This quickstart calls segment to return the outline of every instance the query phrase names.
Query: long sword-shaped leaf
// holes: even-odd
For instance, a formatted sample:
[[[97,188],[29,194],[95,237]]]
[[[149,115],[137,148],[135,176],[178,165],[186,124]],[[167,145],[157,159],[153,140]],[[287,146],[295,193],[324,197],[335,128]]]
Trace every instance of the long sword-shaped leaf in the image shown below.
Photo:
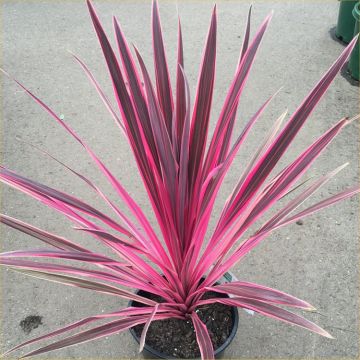
[[[86,228],[74,227],[75,230],[83,231],[92,234],[96,235],[96,236],[106,240],[115,244],[119,244],[130,247],[131,248],[136,251],[147,254],[147,251],[139,248],[127,242],[123,241],[116,236],[113,235],[103,230],[98,229]]]
[[[146,218],[141,209],[129,195],[119,182],[89,147],[85,142],[81,140],[79,136],[63,121],[45,104],[20,83],[15,79],[13,79],[19,86],[25,90],[28,95],[32,98],[40,105],[62,126],[63,126],[68,133],[83,146],[90,156],[94,161],[101,171],[104,174],[135,216],[144,227],[144,229],[150,237],[155,247],[157,252],[162,253],[163,260],[166,261],[166,257],[164,252],[162,250],[158,240],[156,240],[156,236],[149,222]],[[10,77],[7,73],[3,71],[6,75]],[[123,228],[119,226],[119,229],[123,229]],[[123,230],[128,234],[127,230]]]
[[[215,301],[227,305],[240,307],[255,311],[265,316],[272,318],[291,324],[299,326],[323,336],[329,338],[333,338],[329,333],[317,325],[310,321],[305,319],[298,315],[273,305],[269,304],[259,301],[251,299],[235,298],[221,298],[216,300],[212,299],[206,300],[202,303],[210,303]]]
[[[74,58],[78,63],[84,71],[95,88],[106,107],[118,126],[119,126],[125,137],[127,137],[126,130],[123,124],[123,123],[119,117],[116,113],[106,95],[93,75],[87,66],[79,57],[74,54],[70,52]]]
[[[259,28],[251,44],[243,56],[231,85],[230,89],[226,98],[210,144],[204,166],[204,176],[208,175],[209,171],[223,161],[227,155],[230,144],[232,130],[233,128],[236,112],[241,94],[244,87],[262,39],[268,26],[272,16],[270,13],[265,19],[261,26]]]
[[[189,150],[190,128],[190,93],[189,84],[181,65],[178,65],[182,78],[183,79],[178,78],[178,82],[183,81],[184,91],[184,95],[183,104],[185,108],[184,121],[182,128],[182,134],[180,144],[179,178],[178,182],[179,198],[179,206],[178,211],[179,221],[179,233],[182,244],[183,251],[187,244],[189,231],[184,225],[188,219],[188,206],[189,202],[188,183],[188,168]]]
[[[233,221],[236,216],[249,202],[252,197],[264,182],[305,122],[330,85],[335,76],[345,63],[357,41],[357,37],[355,37],[346,48],[339,57],[305,99],[293,114],[285,127],[277,137],[274,142],[254,167],[250,173],[224,217],[223,222],[229,223]]]
[[[167,192],[163,194],[163,200],[169,199],[170,203],[167,206],[166,216],[169,224],[171,233],[165,239],[167,246],[172,257],[178,265],[180,257],[179,250],[179,245],[176,241],[176,225],[174,220],[175,218],[175,198],[176,190],[175,183],[177,175],[177,167],[169,134],[166,128],[160,108],[155,96],[154,90],[152,86],[150,78],[142,58],[137,49],[135,49],[143,76],[148,102],[150,119],[155,139],[155,141],[161,162],[164,180],[164,184]],[[169,241],[173,243],[173,246],[169,245]]]
[[[31,196],[44,204],[62,213],[72,221],[83,226],[88,226],[98,228],[95,224],[81,216],[68,206],[64,203],[56,199],[52,199],[40,193],[31,190],[17,183],[12,182],[7,180],[3,178],[1,181],[20,190],[25,193]]]
[[[73,276],[79,276],[97,280],[110,282],[118,285],[127,286],[125,287],[140,289],[158,295],[162,297],[171,303],[172,299],[158,287],[151,284],[137,275],[131,269],[125,268],[117,269],[116,273],[110,273],[102,271],[89,270],[72,266],[62,265],[24,260],[9,258],[0,258],[0,264],[11,268],[20,269],[24,269],[32,271],[42,271],[48,273],[56,273],[67,274]]]
[[[360,192],[360,188],[356,186],[337,194],[317,203],[298,213],[290,217],[278,222],[269,228],[264,228],[264,230],[256,234],[243,242],[238,248],[224,263],[217,271],[211,274],[207,279],[210,283],[216,282],[215,281],[230,268],[233,266],[251,250],[267,237],[270,233],[276,229],[294,222],[305,217],[310,215],[324,208],[334,204],[340,201],[353,196]]]
[[[58,329],[54,331],[41,336],[30,340],[20,344],[12,348],[5,352],[2,356],[5,356],[16,350],[20,349],[28,345],[39,342],[39,341],[48,339],[70,331],[98,320],[114,317],[120,317],[132,315],[139,315],[148,314],[152,312],[152,307],[139,307],[137,308],[126,308],[119,311],[114,312],[105,314],[101,314],[88,317],[75,322],[64,327]],[[157,311],[166,311],[160,309]]]
[[[146,155],[149,149],[146,141],[144,141],[144,136],[134,107],[127,90],[120,68],[113,50],[100,23],[94,8],[89,0],[87,2],[94,27],[97,34],[106,60],[113,83],[118,102],[126,128],[132,149],[134,152],[139,168],[152,205],[162,230],[164,229],[163,218],[165,217],[161,202],[159,197],[160,191],[156,177],[153,170],[149,165],[149,160],[151,164],[152,158]],[[146,222],[146,226],[150,226],[140,208],[137,206],[137,211],[133,212],[136,217],[141,217],[141,221]],[[158,253],[162,248],[155,239],[153,231],[149,230],[149,234],[152,235]],[[123,196],[123,189],[118,186],[117,191]],[[116,179],[110,179],[111,182]],[[130,200],[127,195],[127,200]]]
[[[196,334],[197,341],[200,349],[201,357],[202,359],[206,360],[210,359],[214,359],[214,354],[212,342],[205,324],[201,321],[196,312],[191,313],[191,318],[193,322]]]
[[[353,196],[360,192],[359,186],[356,186],[337,194],[315,204],[315,205],[311,206],[304,210],[280,222],[276,225],[276,229],[281,226],[284,226],[298,220],[298,219],[303,218],[312,214],[324,208],[334,204],[337,202]]]
[[[190,246],[186,256],[191,262],[190,268],[193,268],[198,255],[201,249],[202,242],[210,219],[211,213],[215,200],[223,179],[241,145],[246,138],[253,125],[254,125],[274,97],[278,93],[276,93],[266,100],[266,101],[252,117],[243,130],[237,139],[223,164],[221,166],[214,179],[210,183],[204,195],[202,203],[200,207],[200,215],[198,219],[197,227],[193,237],[195,240],[193,246]],[[205,251],[198,263],[198,268],[194,276],[194,284],[201,278],[204,270],[205,272],[214,261],[214,256],[209,256],[213,249],[218,239],[217,227],[208,243]]]
[[[235,295],[238,297],[257,300],[263,302],[289,306],[303,309],[308,310],[316,310],[313,306],[308,303],[293,296],[285,293],[278,290],[263,286],[258,284],[247,282],[235,281],[237,282],[233,282],[206,288],[206,290],[210,291],[214,291],[222,293]]]
[[[137,272],[142,274],[150,281],[157,283],[161,283],[163,288],[168,288],[168,283],[164,280],[162,276],[158,274],[156,270],[155,270],[146,262],[139,256],[130,248],[119,243],[115,246],[118,251],[120,256],[133,266],[133,267]],[[96,234],[102,237],[102,231],[92,230],[94,229],[89,229],[83,228],[85,229],[77,228],[79,230]],[[109,236],[104,236],[105,240]],[[151,255],[149,258],[152,259]]]
[[[158,99],[168,133],[171,134],[172,130],[173,108],[173,102],[172,93],[165,52],[162,34],[158,4],[156,0],[153,0],[152,7],[152,32],[153,40],[154,62],[156,80]]]
[[[6,178],[1,179],[2,182],[14,187],[31,196],[46,205],[62,213],[72,221],[83,226],[90,226],[96,228],[98,227],[95,224],[81,216],[68,206],[64,203],[56,199],[52,199],[49,197],[40,193],[38,193],[19,184],[7,180]]]
[[[167,177],[172,177],[174,181],[176,174],[176,162],[171,143],[171,139],[170,134],[172,133],[168,131],[162,119],[163,117],[153,89],[149,75],[142,58],[137,49],[136,52],[141,69],[144,81],[147,97],[150,120],[154,135],[157,148],[162,165],[162,170]]]
[[[91,216],[100,220],[114,229],[123,233],[128,236],[130,233],[117,223],[101,212],[77,198],[35,181],[29,179],[1,166],[0,167],[0,180],[4,180],[11,184],[14,188],[25,188],[43,196],[58,200],[66,204]]]
[[[146,322],[148,315],[138,315],[119,320],[114,321],[71,336],[59,341],[26,354],[21,357],[22,358],[41,354],[78,344],[84,343],[84,342],[115,334],[128,329],[136,325]],[[159,314],[156,318],[163,319],[168,318],[170,315],[163,315]]]
[[[66,251],[70,245],[70,250],[72,250],[87,253],[91,253],[90,251],[84,248],[78,246],[71,243],[65,243],[65,248],[62,247],[64,243],[62,239],[52,234],[48,233],[12,218],[10,220],[7,216],[5,223],[12,227],[37,238],[56,247],[58,247]],[[64,204],[54,199],[52,200],[44,196],[38,196],[36,193],[21,189],[26,193],[27,193],[45,204],[61,212],[66,216],[72,221],[83,226],[86,226],[90,228],[101,229],[94,224],[73,211],[68,207]],[[95,236],[103,242],[118,254],[118,250],[112,241],[109,241],[96,235]],[[112,270],[118,271],[119,270],[111,265]],[[123,243],[120,241],[116,241],[116,243]],[[58,246],[60,243],[60,247]]]
[[[104,264],[120,266],[127,266],[127,264],[122,263],[107,257],[94,253],[87,253],[67,251],[55,250],[32,250],[30,251],[18,251],[6,252],[0,253],[0,258],[4,258],[29,257],[35,258],[40,257],[55,258],[71,260],[87,262],[89,263]]]
[[[215,77],[216,45],[217,22],[216,7],[214,7],[205,47],[202,59],[195,100],[193,113],[191,123],[189,161],[189,190],[192,194],[193,198],[192,202],[196,202],[196,193],[200,185],[202,162],[204,156],[209,123],[212,99]]]
[[[3,214],[0,214],[0,222],[8,226],[38,239],[49,245],[53,246],[62,250],[66,250],[84,252],[86,253],[90,251],[64,238],[38,228],[19,220]]]
[[[182,37],[182,33],[180,19],[178,19],[178,45],[177,62],[176,85],[176,113],[175,124],[172,125],[176,128],[177,145],[181,148],[181,144],[183,135],[183,129],[187,110],[186,105],[186,99],[184,77],[183,73],[184,65],[183,46]],[[180,156],[180,149],[177,149],[177,155]]]
[[[134,106],[138,116],[144,135],[149,147],[154,163],[159,174],[161,174],[161,170],[157,151],[151,126],[149,115],[142,84],[127,42],[122,30],[118,21],[114,18],[113,20],[117,42],[124,70],[128,80]]]
[[[250,35],[251,21],[251,17],[252,5],[250,5],[248,12],[247,22],[246,23],[245,28],[243,41],[242,46],[240,53],[238,66],[239,66],[248,48],[249,41]]]
[[[128,299],[134,300],[147,305],[153,306],[157,305],[155,301],[148,299],[125,290],[108,285],[71,276],[56,274],[49,273],[41,271],[25,270],[17,269],[16,271],[26,274],[26,275],[42,279],[67,285],[95,291],[118,296]]]
[[[250,131],[254,125],[277,94],[278,94],[279,90],[268,98],[263,104],[250,119],[241,133],[236,140],[223,163],[222,168],[217,174],[214,179],[211,183],[207,190],[203,200],[199,207],[200,213],[202,216],[205,211],[209,211],[212,207],[208,204],[212,204],[215,199],[218,190],[225,175],[229,169],[233,161],[241,146],[247,137]]]
[[[308,169],[315,160],[329,144],[344,126],[348,124],[347,119],[343,119],[334,126],[318,139],[302,153],[288,166],[286,168],[276,180],[267,188],[264,191],[257,200],[254,206],[251,207],[250,213],[246,216],[239,229],[234,236],[234,239],[242,233],[273,204],[277,201],[296,180]]]
[[[261,216],[272,204],[276,202],[299,177],[309,168],[312,163],[333,139],[343,127],[349,123],[348,119],[343,119],[334,126],[318,139],[301,154],[288,166],[281,173],[258,197],[253,204],[239,219],[226,236],[226,240],[221,241],[221,244],[216,251],[217,256],[222,252],[222,254],[218,260],[218,264],[245,230]]]
[[[95,184],[83,175],[79,173],[62,162],[46,151],[32,144],[26,143],[52,159],[83,181],[103,199],[114,211],[123,221],[130,229],[130,233],[127,234],[135,242],[132,244],[127,241],[128,240],[120,239],[104,231],[92,229],[93,233],[115,243],[121,243],[127,246],[130,246],[137,250],[142,249],[142,251],[147,248],[148,245],[146,240],[143,236],[128,217],[124,215],[124,214]]]
[[[230,113],[225,125],[223,126],[220,125],[219,127],[223,127],[223,140],[217,143],[220,150],[218,154],[218,158],[215,160],[215,164],[221,163],[224,159],[228,152],[232,135],[236,117],[239,101],[239,97],[232,112]],[[248,14],[247,23],[245,27],[244,37],[240,53],[239,60],[235,74],[236,77],[241,64],[244,57],[247,52],[248,47],[249,43],[250,32],[250,28],[251,12],[252,6],[250,6]],[[210,144],[209,150],[206,156],[205,164],[203,172],[203,176],[206,176],[208,171],[207,168],[209,165],[209,153],[211,154],[212,150],[210,150],[211,146]],[[212,138],[212,142],[216,142],[215,138],[219,135],[216,127],[214,134]],[[252,44],[256,43],[257,36],[255,36],[255,40]],[[217,122],[217,127],[219,124]],[[225,120],[223,117],[222,120]]]
[[[129,280],[129,276],[125,277],[120,272],[113,273],[101,271],[85,269],[72,266],[64,265],[60,265],[49,263],[37,262],[33,261],[16,259],[10,258],[6,258],[0,257],[0,264],[8,267],[24,269],[38,271],[43,271],[49,273],[63,273],[71,275],[89,277],[97,280],[113,282],[119,284],[126,286],[130,286],[138,284],[139,282],[135,277]]]
[[[114,87],[119,106],[130,143],[133,151],[142,177],[152,205],[160,225],[163,229],[163,222],[164,214],[159,197],[160,190],[154,173],[149,164],[152,158],[148,158],[146,154],[148,149],[146,140],[144,142],[144,136],[140,127],[138,118],[127,90],[126,85],[117,60],[109,41],[103,29],[93,6],[89,0],[87,0],[87,3],[94,27],[96,32],[105,57]]]
[[[145,344],[146,335],[150,325],[154,318],[154,317],[158,310],[159,304],[158,304],[154,306],[153,310],[150,315],[147,321],[146,322],[141,335],[140,341],[139,352],[142,352],[143,349]]]
[[[340,171],[346,167],[350,163],[346,163],[325,175],[321,177],[305,189],[298,195],[293,199],[284,207],[279,211],[258,230],[257,233],[261,232],[272,227],[286,217],[292,212],[316,191],[322,186],[326,183]]]
[[[245,169],[242,174],[236,186],[229,197],[226,201],[225,205],[222,211],[222,214],[226,212],[229,203],[231,203],[248,175],[251,170],[256,162],[260,157],[269,147],[273,141],[280,128],[283,121],[286,115],[287,111],[285,111],[275,122],[269,132],[260,145]]]
[[[344,164],[336,169],[320,178],[307,188],[299,195],[292,200],[283,208],[279,211],[259,229],[255,235],[246,240],[236,248],[224,264],[220,266],[221,258],[217,260],[217,264],[210,272],[207,278],[201,287],[207,286],[207,283],[212,283],[217,279],[225,272],[233,266],[255,246],[269,235],[270,232],[281,226],[285,226],[285,223],[279,226],[276,226],[303,202],[308,198],[317,190],[344,168],[348,164]],[[352,188],[349,192],[345,192],[343,198],[340,193],[337,201],[338,201],[347,197],[355,194]],[[295,217],[291,222],[298,220],[301,217]],[[321,207],[315,210],[321,210]]]
[[[139,251],[145,251],[148,245],[146,239],[143,238],[143,236],[129,219],[128,217],[124,215],[114,203],[92,182],[87,178],[81,174],[71,168],[62,162],[46,151],[34,145],[24,142],[33,147],[37,150],[49,157],[78,177],[82,180],[104,200],[115,212],[124,222],[129,228],[131,232],[128,231],[121,227],[121,228],[126,235],[132,238],[133,244],[129,243],[126,239],[121,239],[103,230],[96,230],[92,229],[92,233],[111,242],[115,243],[119,243],[124,245],[129,246]],[[161,262],[159,266],[162,266]]]

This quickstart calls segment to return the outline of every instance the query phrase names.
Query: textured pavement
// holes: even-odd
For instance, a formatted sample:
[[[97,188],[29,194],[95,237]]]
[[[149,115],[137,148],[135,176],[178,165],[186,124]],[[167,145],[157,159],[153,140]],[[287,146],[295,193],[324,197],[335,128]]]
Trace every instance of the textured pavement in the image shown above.
[[[239,279],[256,282],[288,292],[317,306],[318,312],[306,316],[330,332],[337,339],[329,340],[301,329],[257,315],[251,316],[241,310],[238,334],[225,355],[230,358],[359,358],[358,293],[358,198],[353,198],[303,220],[303,225],[294,224],[276,232],[235,267],[234,272]],[[67,50],[72,51],[85,61],[112,99],[112,92],[103,58],[83,1],[3,1],[3,67],[25,84],[67,121],[95,150],[154,221],[129,148],[79,66],[75,63]],[[214,219],[249,157],[272,122],[287,108],[291,113],[342,51],[343,45],[332,40],[329,32],[337,23],[338,1],[253,1],[253,31],[273,8],[274,16],[257,58],[241,100],[235,133],[239,133],[245,122],[267,98],[282,86],[282,90],[254,129],[242,152],[238,156],[218,198]],[[103,205],[82,183],[55,163],[18,139],[40,146],[95,181],[110,194],[114,194],[82,149],[47,114],[8,79],[3,78],[2,98],[3,164],[31,178],[76,195],[103,210]],[[127,303],[116,298],[30,278],[5,269],[2,273],[2,350],[87,316],[115,310]],[[212,8],[213,1],[159,1],[171,74],[174,74],[176,54],[177,6],[182,20],[186,69],[193,96],[203,46]],[[218,1],[218,41],[217,72],[211,128],[219,112],[236,65],[249,2],[243,1]],[[290,160],[343,116],[352,116],[358,113],[358,89],[339,74],[323,99],[289,150],[282,164]],[[307,176],[323,174],[348,161],[350,165],[313,197],[309,204],[359,182],[359,138],[358,123],[351,123],[316,162]],[[150,1],[97,1],[95,5],[107,32],[112,33],[111,14],[118,17],[129,40],[139,48],[147,64],[151,68]],[[79,242],[97,251],[102,251],[91,238],[75,232],[65,218],[17,191],[3,187],[2,209],[4,213]],[[129,332],[44,355],[45,358],[138,358],[138,349]],[[2,226],[2,251],[43,247],[38,241]],[[27,335],[19,324],[29,315],[42,316],[42,324]]]

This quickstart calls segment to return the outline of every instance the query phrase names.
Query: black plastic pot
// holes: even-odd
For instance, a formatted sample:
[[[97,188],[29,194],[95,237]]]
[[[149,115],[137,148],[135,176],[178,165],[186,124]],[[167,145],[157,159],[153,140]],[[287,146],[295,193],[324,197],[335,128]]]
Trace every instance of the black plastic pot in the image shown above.
[[[239,319],[238,310],[235,306],[231,308],[232,315],[233,325],[229,336],[223,344],[218,348],[214,352],[215,358],[218,359],[222,358],[226,349],[230,344],[234,338],[236,334],[238,327],[238,321]],[[153,359],[157,358],[162,359],[178,359],[171,356],[160,352],[153,348],[145,344],[144,349],[142,353],[145,359]],[[140,343],[140,338],[136,334],[133,328],[130,328],[130,332],[133,337],[137,343]],[[135,293],[143,296],[147,294],[145,291],[139,290]],[[134,301],[130,301],[128,307],[140,305]]]

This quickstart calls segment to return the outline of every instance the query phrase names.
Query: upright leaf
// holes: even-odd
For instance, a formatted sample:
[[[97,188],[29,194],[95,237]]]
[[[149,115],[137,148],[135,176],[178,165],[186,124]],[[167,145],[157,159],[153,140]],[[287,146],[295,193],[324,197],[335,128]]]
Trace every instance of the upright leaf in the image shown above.
[[[214,6],[209,30],[203,55],[198,82],[191,125],[189,159],[189,189],[193,196],[195,201],[196,194],[195,193],[200,185],[201,172],[202,162],[205,150],[209,122],[210,116],[215,75],[216,45],[217,19],[216,8]]]
[[[183,134],[183,130],[187,108],[186,110],[186,99],[184,81],[182,71],[181,69],[184,69],[183,45],[182,38],[182,33],[180,19],[178,21],[178,47],[177,62],[176,85],[176,113],[175,124],[172,125],[176,127],[177,142],[180,147]],[[178,148],[178,153],[180,150]]]
[[[203,176],[207,176],[210,171],[226,158],[230,144],[231,136],[234,124],[235,116],[242,91],[244,87],[262,39],[268,26],[272,16],[270,13],[265,19],[259,28],[249,48],[246,49],[245,54],[241,53],[241,60],[239,64],[234,78],[231,85],[220,114],[209,148],[204,165]],[[244,45],[247,46],[247,42],[248,32],[244,40],[245,41]]]
[[[161,26],[160,18],[157,0],[153,0],[152,5],[152,32],[153,40],[154,62],[156,80],[158,100],[161,109],[168,133],[171,134],[172,132],[173,106],[173,102],[171,86],[166,57],[163,40]]]

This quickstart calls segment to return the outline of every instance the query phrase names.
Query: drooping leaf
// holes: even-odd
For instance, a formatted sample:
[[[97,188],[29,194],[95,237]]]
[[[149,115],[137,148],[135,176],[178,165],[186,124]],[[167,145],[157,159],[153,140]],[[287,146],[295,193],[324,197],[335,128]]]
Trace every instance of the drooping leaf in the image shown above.
[[[153,309],[149,317],[144,326],[141,336],[140,341],[139,352],[142,352],[143,349],[145,344],[146,335],[149,327],[154,318],[154,317],[158,310],[159,304],[156,304]]]
[[[0,222],[6,225],[22,232],[38,239],[50,245],[63,250],[69,250],[83,252],[88,252],[90,251],[64,238],[58,236],[49,232],[45,231],[26,223],[19,220],[3,214],[0,214]]]
[[[197,341],[200,349],[201,354],[201,358],[205,360],[212,359],[214,359],[214,352],[212,342],[205,324],[201,321],[196,312],[192,312],[191,316],[194,326],[196,334]]]
[[[25,274],[30,276],[67,285],[91,290],[104,293],[118,296],[140,302],[147,305],[154,306],[157,304],[154,301],[119,288],[104,284],[71,276],[56,274],[49,273],[41,271],[29,270],[23,270],[19,269],[15,271],[17,271]]]
[[[152,311],[152,307],[141,307],[137,308],[125,308],[119,311],[114,312],[106,314],[101,314],[88,317],[78,321],[42,336],[35,338],[20,344],[10,349],[1,355],[5,356],[11,353],[16,350],[20,349],[28,345],[39,342],[39,341],[48,339],[73,330],[98,320],[107,318],[116,317],[123,317],[131,315],[138,315],[147,314]]]
[[[104,264],[120,266],[128,266],[124,263],[122,263],[101,255],[93,253],[88,253],[68,251],[54,250],[34,250],[30,251],[18,251],[6,252],[0,253],[0,259],[2,258],[9,259],[7,258],[28,257],[36,258],[38,257],[57,258],[71,260],[100,264]]]
[[[206,288],[206,290],[220,292],[220,293],[236,295],[238,297],[249,299],[252,299],[268,303],[283,305],[299,308],[307,310],[316,310],[313,306],[306,302],[295,297],[280,291],[273,289],[257,284],[246,282],[237,281],[233,282]]]
[[[255,311],[259,313],[268,317],[276,319],[284,322],[302,327],[325,337],[329,338],[333,338],[329,333],[309,320],[307,320],[300,316],[276,306],[253,299],[235,298],[219,298],[215,300],[213,299],[206,300],[202,303],[207,303],[215,301],[223,304],[232,306],[236,306],[244,308]]]
[[[118,320],[84,331],[61,340],[28,353],[22,356],[21,358],[38,355],[44,353],[60,349],[66,347],[107,336],[118,333],[136,325],[141,324],[145,322],[148,316],[138,315],[140,316],[134,316]],[[159,318],[166,318],[169,316],[163,315],[158,315]]]

